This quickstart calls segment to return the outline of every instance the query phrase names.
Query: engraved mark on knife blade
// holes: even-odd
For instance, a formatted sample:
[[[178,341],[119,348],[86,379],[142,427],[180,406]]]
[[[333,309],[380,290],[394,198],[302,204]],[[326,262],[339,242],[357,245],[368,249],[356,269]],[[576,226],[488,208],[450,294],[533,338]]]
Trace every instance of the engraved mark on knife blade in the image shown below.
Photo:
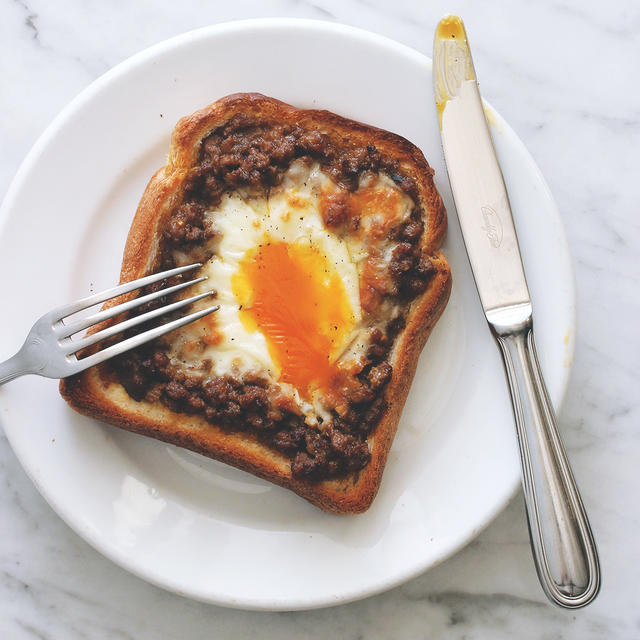
[[[484,231],[492,247],[499,248],[503,239],[503,228],[502,223],[496,211],[491,206],[486,205],[481,207],[483,222],[482,230]]]

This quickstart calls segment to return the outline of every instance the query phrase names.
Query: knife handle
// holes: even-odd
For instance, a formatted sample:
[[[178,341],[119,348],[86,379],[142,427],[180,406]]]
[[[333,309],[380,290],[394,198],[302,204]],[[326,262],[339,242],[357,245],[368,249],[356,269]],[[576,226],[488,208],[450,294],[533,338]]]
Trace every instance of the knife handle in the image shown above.
[[[558,606],[573,609],[588,605],[597,595],[600,588],[600,570],[597,550],[586,513],[559,434],[553,407],[549,398],[537,357],[534,339],[531,305],[527,304],[487,313],[491,328],[501,350],[511,394],[522,466],[522,480],[531,544],[537,573],[545,594]]]

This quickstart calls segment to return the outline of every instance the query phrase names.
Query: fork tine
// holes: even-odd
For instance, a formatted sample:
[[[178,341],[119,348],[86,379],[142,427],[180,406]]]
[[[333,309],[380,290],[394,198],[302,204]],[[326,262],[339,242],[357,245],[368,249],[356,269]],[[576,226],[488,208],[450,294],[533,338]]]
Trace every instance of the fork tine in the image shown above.
[[[92,295],[67,305],[56,308],[49,314],[55,320],[59,321],[68,316],[99,303],[103,302],[114,297],[127,293],[144,286],[154,283],[163,279],[184,273],[202,266],[201,262],[186,266],[179,267],[162,272],[153,274],[106,290]]]
[[[213,295],[214,291],[210,291],[180,300],[170,304],[131,318],[78,340],[72,340],[68,337],[59,341],[64,350],[66,355],[70,355],[107,338],[120,333],[130,328],[171,312],[209,296]]]
[[[199,319],[219,309],[219,304],[211,307],[198,311],[183,317],[129,338],[121,342],[106,348],[86,358],[78,360],[73,355],[74,372],[79,372],[138,346],[167,333]]]
[[[153,300],[163,296],[169,295],[190,286],[201,282],[207,279],[206,277],[199,278],[148,294],[91,315],[81,319],[74,323],[64,324],[60,324],[54,327],[54,329],[59,338],[68,337],[86,328],[137,307],[142,304]]]

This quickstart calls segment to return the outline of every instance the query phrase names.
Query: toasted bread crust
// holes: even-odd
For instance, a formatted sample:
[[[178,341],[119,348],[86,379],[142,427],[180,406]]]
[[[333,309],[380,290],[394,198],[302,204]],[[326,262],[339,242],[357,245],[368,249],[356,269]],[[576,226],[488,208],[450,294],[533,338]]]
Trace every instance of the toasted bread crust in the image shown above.
[[[343,477],[320,481],[302,481],[292,477],[289,458],[265,446],[251,432],[233,432],[211,424],[203,416],[177,413],[160,403],[133,400],[116,380],[106,375],[104,366],[94,367],[78,375],[61,381],[59,390],[69,404],[79,412],[128,430],[184,447],[250,472],[295,492],[326,511],[337,513],[357,513],[367,510],[377,493],[388,454],[415,371],[420,353],[447,302],[451,287],[451,275],[445,257],[437,251],[446,233],[446,214],[440,197],[433,184],[432,171],[419,149],[400,136],[341,117],[327,111],[300,110],[276,100],[257,94],[235,94],[221,99],[209,106],[179,121],[173,132],[167,165],[154,175],[143,194],[127,238],[121,272],[121,283],[138,278],[154,269],[158,257],[163,224],[182,199],[189,167],[196,163],[201,140],[236,114],[249,113],[275,123],[296,122],[306,127],[331,133],[334,139],[362,140],[375,145],[381,153],[398,161],[403,172],[416,181],[421,208],[425,213],[425,228],[420,245],[424,251],[432,256],[431,261],[436,270],[425,291],[412,301],[404,329],[396,339],[390,358],[393,369],[392,378],[384,391],[389,405],[368,439],[372,459],[363,470]]]

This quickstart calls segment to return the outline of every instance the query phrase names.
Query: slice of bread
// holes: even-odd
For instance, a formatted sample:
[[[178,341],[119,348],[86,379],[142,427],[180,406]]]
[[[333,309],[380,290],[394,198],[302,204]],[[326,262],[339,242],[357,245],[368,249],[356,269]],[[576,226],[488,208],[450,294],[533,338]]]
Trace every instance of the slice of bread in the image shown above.
[[[61,394],[74,409],[91,417],[204,454],[288,488],[328,512],[355,513],[367,510],[375,497],[420,353],[448,300],[452,279],[446,259],[438,250],[446,232],[446,213],[432,178],[433,173],[419,149],[397,135],[323,111],[298,109],[260,94],[234,94],[182,119],[174,129],[167,164],[152,177],[141,199],[124,248],[121,283],[175,264],[203,261],[208,288],[217,288],[222,309],[211,322],[173,333],[153,347],[60,381]],[[261,238],[287,263],[269,284],[260,283],[261,270],[246,271],[267,256]],[[301,274],[308,276],[310,289],[293,290],[297,275],[289,273],[304,242]],[[260,316],[258,288],[267,296],[276,295],[273,309]],[[237,273],[253,273],[254,290],[240,287]],[[326,275],[313,282],[313,264],[319,264]],[[319,310],[303,315],[307,296]],[[316,329],[326,351],[315,346]],[[340,297],[342,317],[333,308]],[[186,345],[198,353],[191,360]],[[322,325],[325,314],[332,327]],[[305,348],[293,354],[298,343]]]

